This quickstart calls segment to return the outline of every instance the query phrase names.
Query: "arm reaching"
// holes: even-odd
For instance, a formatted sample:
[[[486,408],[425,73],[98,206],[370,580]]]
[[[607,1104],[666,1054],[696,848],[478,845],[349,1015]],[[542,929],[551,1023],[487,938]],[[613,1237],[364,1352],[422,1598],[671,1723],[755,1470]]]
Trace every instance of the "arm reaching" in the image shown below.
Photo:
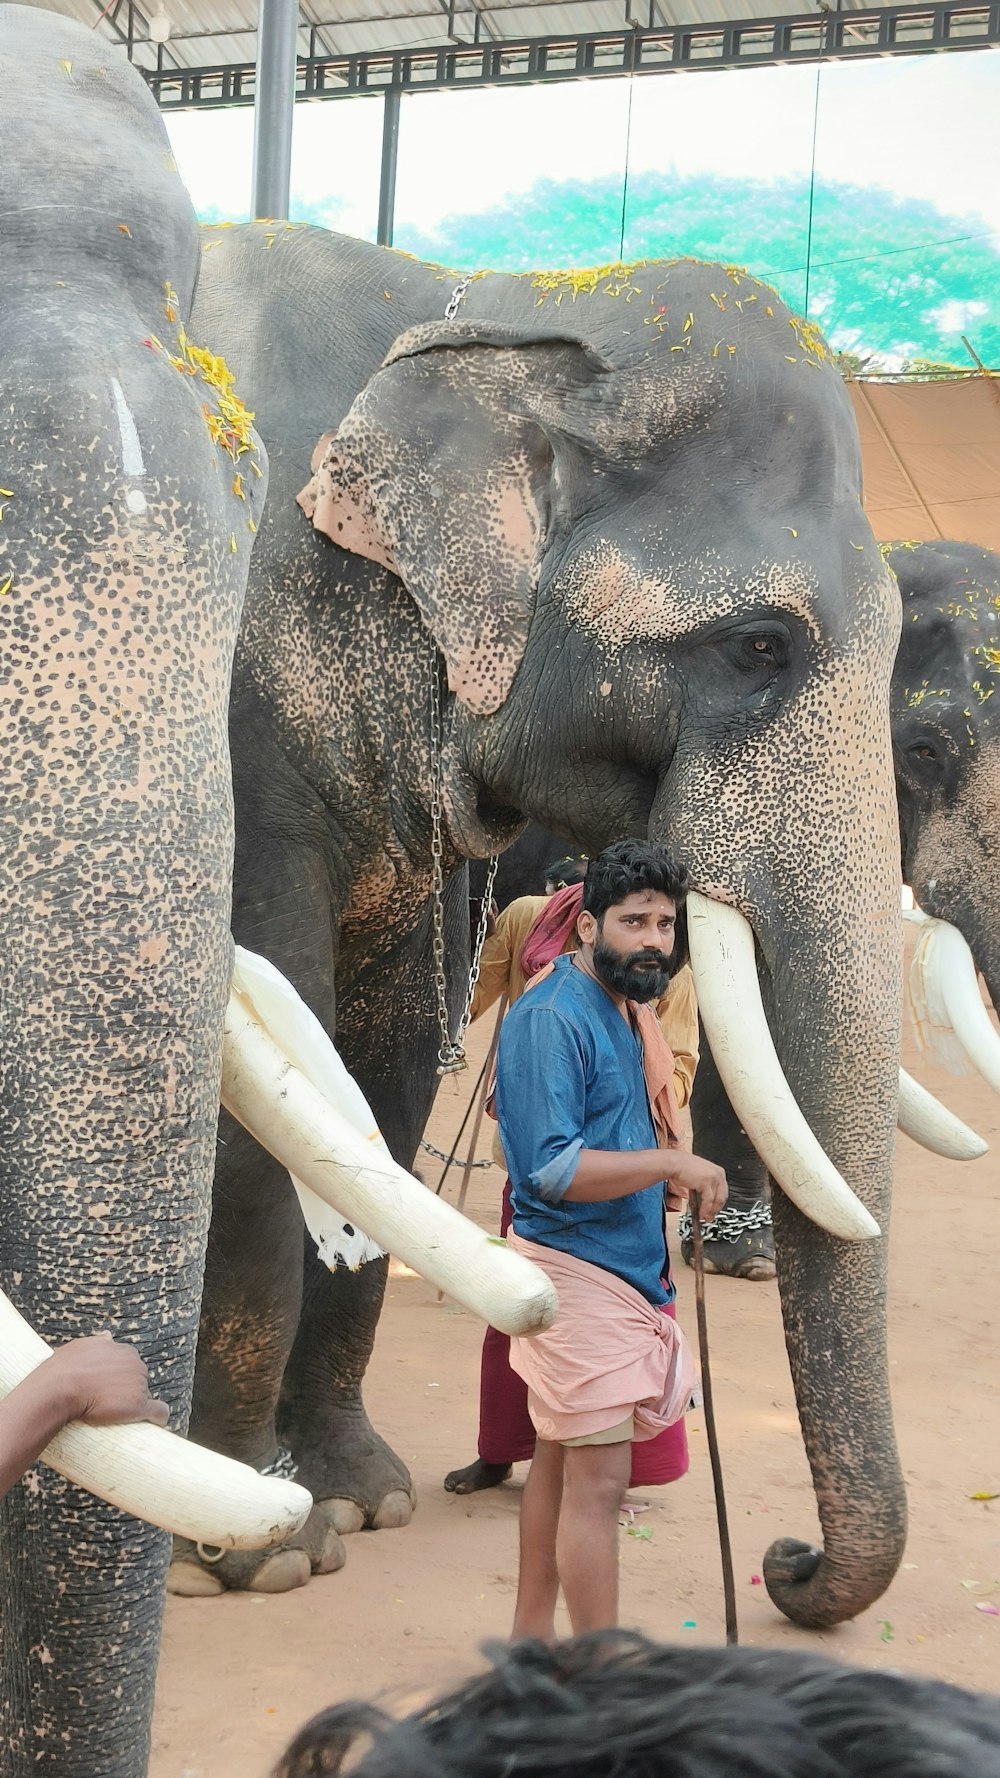
[[[80,1420],[92,1425],[113,1425],[142,1419],[164,1427],[169,1417],[166,1404],[150,1395],[145,1364],[133,1348],[113,1342],[108,1335],[71,1341],[42,1363],[0,1403],[0,1498],[23,1475],[54,1437],[70,1421]]]
[[[669,1206],[676,1209],[694,1191],[700,1195],[703,1220],[711,1220],[726,1202],[728,1186],[724,1170],[712,1163],[681,1150],[658,1149],[612,1152],[584,1149],[579,1154],[572,1180],[562,1197],[569,1202],[604,1202],[623,1197],[667,1180]]]

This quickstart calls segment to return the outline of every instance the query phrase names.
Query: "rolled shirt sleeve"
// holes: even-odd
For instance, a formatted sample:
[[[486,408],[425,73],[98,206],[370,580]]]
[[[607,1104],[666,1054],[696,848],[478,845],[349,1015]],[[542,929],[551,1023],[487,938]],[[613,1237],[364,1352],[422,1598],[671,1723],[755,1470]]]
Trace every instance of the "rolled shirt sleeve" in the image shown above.
[[[519,1020],[506,1022],[501,1033],[497,1070],[497,1110],[501,1139],[513,1185],[528,1183],[547,1203],[560,1203],[572,1182],[584,1142],[587,1066],[584,1038],[569,1020],[544,1005],[529,1007],[530,997],[520,1004]]]

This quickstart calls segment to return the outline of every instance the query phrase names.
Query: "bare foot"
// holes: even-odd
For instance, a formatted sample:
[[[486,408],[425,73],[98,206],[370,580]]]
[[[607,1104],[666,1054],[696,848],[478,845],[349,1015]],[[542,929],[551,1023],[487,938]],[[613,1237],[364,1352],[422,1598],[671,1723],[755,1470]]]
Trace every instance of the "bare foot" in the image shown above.
[[[444,1489],[462,1496],[498,1486],[511,1475],[511,1464],[490,1464],[478,1459],[466,1467],[449,1472],[444,1479]]]

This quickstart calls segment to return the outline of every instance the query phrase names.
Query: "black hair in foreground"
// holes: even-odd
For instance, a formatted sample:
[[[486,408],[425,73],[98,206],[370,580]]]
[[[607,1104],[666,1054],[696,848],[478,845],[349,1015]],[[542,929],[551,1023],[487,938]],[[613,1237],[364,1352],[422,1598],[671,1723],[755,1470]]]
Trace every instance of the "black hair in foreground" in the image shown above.
[[[771,1650],[662,1647],[625,1631],[597,1632],[551,1647],[535,1642],[486,1649],[494,1667],[397,1723],[369,1705],[351,1703],[331,1708],[298,1733],[273,1778],[314,1778],[339,1771],[365,1737],[371,1744],[350,1766],[351,1778],[773,1778],[1000,1778],[1000,1700],[922,1679],[845,1667],[818,1656]]]
[[[543,884],[553,883],[557,889],[571,886],[583,882],[587,872],[589,860],[582,855],[578,857],[568,856],[555,861],[546,868],[542,875]]]

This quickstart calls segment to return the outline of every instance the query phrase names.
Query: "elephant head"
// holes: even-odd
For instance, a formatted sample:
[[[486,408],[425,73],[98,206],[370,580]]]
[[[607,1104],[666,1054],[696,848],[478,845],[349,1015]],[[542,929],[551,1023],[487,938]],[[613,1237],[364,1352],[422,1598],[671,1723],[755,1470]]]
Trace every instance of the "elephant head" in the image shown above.
[[[1000,681],[1000,555],[971,544],[944,541],[921,544],[897,544],[887,550],[887,560],[899,583],[903,613],[902,632],[892,680],[892,726],[903,874],[923,911],[958,927],[984,976],[995,1006],[1000,995],[1000,715],[993,700]]]
[[[3,1289],[49,1342],[105,1329],[139,1347],[180,1431],[189,1401],[216,1138],[223,1022],[229,981],[232,819],[227,720],[229,678],[253,535],[266,484],[266,461],[222,362],[188,341],[183,324],[193,297],[199,249],[195,220],[143,79],[88,30],[29,7],[0,5],[0,81],[19,98],[0,112],[0,152],[5,170],[0,563],[0,661],[3,667],[0,838],[0,1260]],[[168,1540],[43,1470],[4,1502],[0,1544],[0,1767],[13,1778],[32,1772],[138,1778],[145,1769]]]
[[[684,857],[702,894],[735,907],[751,927],[759,988],[783,1071],[815,1135],[884,1232],[881,1239],[847,1243],[818,1227],[783,1198],[778,1208],[781,1295],[793,1378],[823,1526],[824,1550],[784,1541],[765,1562],[771,1595],[796,1622],[819,1627],[856,1614],[882,1593],[900,1561],[907,1521],[885,1376],[885,1254],[897,1085],[900,990],[899,877],[887,693],[899,626],[898,600],[861,508],[859,447],[847,399],[820,336],[786,310],[774,292],[735,269],[686,261],[608,268],[603,273],[473,281],[460,320],[419,324],[401,337],[318,455],[301,503],[335,542],[390,567],[408,587],[443,655],[453,696],[445,748],[445,794],[452,835],[467,855],[482,855],[525,814],[593,849],[625,833],[651,833]],[[727,1042],[747,1054],[736,1003]]]

